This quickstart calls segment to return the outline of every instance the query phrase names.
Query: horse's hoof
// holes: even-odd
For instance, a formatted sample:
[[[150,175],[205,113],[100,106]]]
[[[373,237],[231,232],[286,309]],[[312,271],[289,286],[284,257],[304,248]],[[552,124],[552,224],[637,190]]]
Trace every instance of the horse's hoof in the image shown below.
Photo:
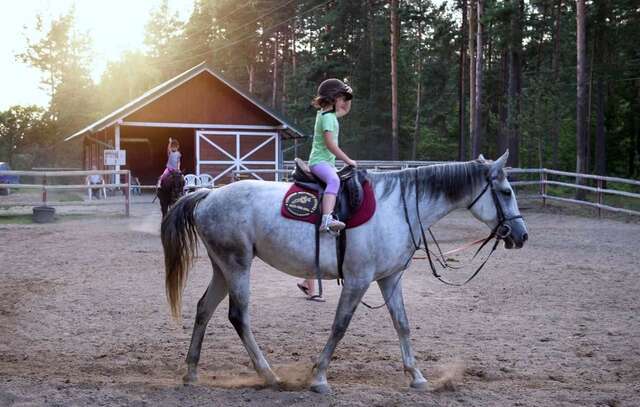
[[[269,379],[265,379],[266,385],[271,388],[275,390],[280,390],[283,386],[283,381],[277,376],[273,376],[273,377]]]
[[[321,394],[327,394],[331,392],[331,388],[328,384],[324,383],[320,383],[322,384],[312,384],[310,387],[311,391]]]
[[[412,381],[410,385],[411,389],[419,391],[423,391],[427,390],[428,383],[426,379],[421,379],[423,380],[418,380]]]
[[[191,385],[196,384],[198,380],[197,375],[197,374],[192,373],[188,373],[183,376],[183,384],[186,385]]]

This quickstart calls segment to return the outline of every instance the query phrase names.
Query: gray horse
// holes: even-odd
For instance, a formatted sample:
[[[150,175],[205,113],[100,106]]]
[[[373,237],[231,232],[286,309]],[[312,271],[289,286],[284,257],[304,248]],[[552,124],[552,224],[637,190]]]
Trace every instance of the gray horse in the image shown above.
[[[409,337],[409,325],[405,311],[400,278],[416,250],[413,240],[419,241],[420,220],[425,229],[455,209],[468,207],[473,215],[494,230],[499,229],[506,247],[521,247],[527,239],[527,228],[520,215],[515,197],[503,169],[509,152],[494,162],[487,161],[481,155],[477,160],[370,174],[377,202],[376,214],[364,225],[347,231],[348,243],[344,267],[344,282],[330,336],[313,369],[311,390],[323,393],[330,391],[326,374],[334,350],[344,335],[356,308],[372,282],[378,283],[398,335],[404,368],[411,376],[411,388],[425,389],[428,383],[416,365]],[[255,255],[273,267],[298,278],[314,278],[314,225],[281,217],[280,206],[290,183],[242,181],[211,191],[200,191],[182,198],[169,212],[162,224],[161,235],[165,256],[167,297],[174,317],[180,318],[182,293],[197,245],[197,235],[202,240],[213,267],[212,280],[198,304],[192,337],[186,361],[188,369],[183,382],[192,383],[197,380],[197,367],[206,326],[219,303],[229,294],[229,319],[243,343],[258,374],[271,386],[278,386],[279,381],[255,341],[248,312],[250,292],[250,266]],[[320,268],[323,279],[337,279],[337,265],[334,237],[322,235]]]

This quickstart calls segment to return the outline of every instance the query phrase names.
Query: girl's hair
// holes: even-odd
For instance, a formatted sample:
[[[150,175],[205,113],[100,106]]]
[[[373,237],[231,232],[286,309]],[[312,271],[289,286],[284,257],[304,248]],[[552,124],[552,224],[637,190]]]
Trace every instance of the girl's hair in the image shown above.
[[[179,144],[178,140],[174,139],[170,142],[170,147],[173,148],[179,148]]]
[[[317,109],[324,109],[328,107],[332,106],[335,104],[335,100],[332,98],[325,97],[321,96],[315,96],[311,102],[311,105]]]

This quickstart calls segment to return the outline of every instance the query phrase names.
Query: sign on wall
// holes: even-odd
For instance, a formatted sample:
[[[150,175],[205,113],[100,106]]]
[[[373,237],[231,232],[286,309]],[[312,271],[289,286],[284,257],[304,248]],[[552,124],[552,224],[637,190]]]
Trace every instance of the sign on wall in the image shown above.
[[[126,150],[108,150],[104,149],[104,165],[109,166],[121,165],[126,165]]]

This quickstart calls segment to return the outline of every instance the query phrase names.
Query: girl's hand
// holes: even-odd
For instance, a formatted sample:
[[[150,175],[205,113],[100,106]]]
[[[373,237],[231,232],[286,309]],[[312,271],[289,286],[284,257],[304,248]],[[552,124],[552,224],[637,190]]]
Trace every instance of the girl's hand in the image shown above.
[[[346,161],[346,164],[353,167],[357,167],[357,162],[353,160],[349,159],[350,160]]]

